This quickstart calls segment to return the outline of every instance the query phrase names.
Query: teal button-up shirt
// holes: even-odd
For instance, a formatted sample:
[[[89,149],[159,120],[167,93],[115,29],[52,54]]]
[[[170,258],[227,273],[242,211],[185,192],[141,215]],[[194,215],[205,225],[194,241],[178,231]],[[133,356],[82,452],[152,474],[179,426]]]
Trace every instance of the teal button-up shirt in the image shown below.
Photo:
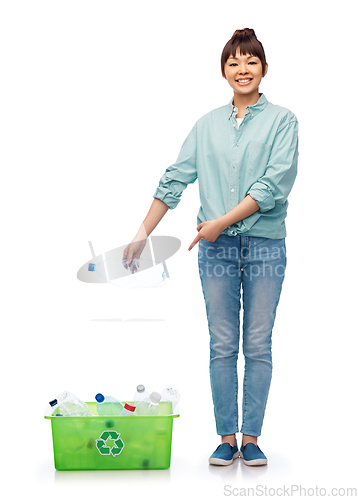
[[[231,236],[242,235],[264,237],[276,239],[286,237],[285,219],[287,214],[288,202],[287,198],[293,186],[297,173],[298,145],[298,122],[296,116],[286,108],[269,103],[262,92],[256,104],[246,107],[244,119],[239,126],[236,119],[237,109],[233,104],[233,97],[229,103],[206,114],[197,121],[182,145],[176,162],[166,169],[153,196],[161,200],[173,210],[178,204],[183,191],[191,183],[198,179],[201,206],[197,215],[197,225],[204,221],[216,219],[226,214],[239,204],[249,194],[261,208],[250,216],[226,228],[223,232]]]

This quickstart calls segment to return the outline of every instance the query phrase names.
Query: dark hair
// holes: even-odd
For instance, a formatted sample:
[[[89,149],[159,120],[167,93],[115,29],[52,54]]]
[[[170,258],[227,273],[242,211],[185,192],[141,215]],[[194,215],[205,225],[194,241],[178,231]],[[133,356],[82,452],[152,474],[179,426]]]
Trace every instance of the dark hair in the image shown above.
[[[236,30],[230,40],[226,44],[222,52],[221,59],[221,69],[222,75],[225,79],[225,73],[224,69],[226,61],[228,60],[230,56],[236,57],[236,52],[239,47],[241,55],[247,55],[257,56],[261,62],[263,75],[266,68],[266,58],[263,46],[257,38],[253,29],[245,28],[246,29]]]

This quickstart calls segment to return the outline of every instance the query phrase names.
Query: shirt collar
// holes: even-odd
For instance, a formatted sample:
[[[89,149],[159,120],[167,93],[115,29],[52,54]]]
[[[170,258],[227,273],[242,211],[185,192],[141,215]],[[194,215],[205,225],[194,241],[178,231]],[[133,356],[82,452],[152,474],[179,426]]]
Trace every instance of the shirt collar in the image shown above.
[[[259,93],[259,99],[254,105],[248,106],[246,108],[245,116],[247,112],[249,113],[251,118],[252,118],[262,111],[267,106],[268,102],[264,94],[263,93]],[[230,119],[232,115],[236,116],[238,112],[237,106],[236,108],[233,103],[234,98],[232,97],[227,105],[228,113],[228,119]],[[249,111],[246,110],[249,108]]]

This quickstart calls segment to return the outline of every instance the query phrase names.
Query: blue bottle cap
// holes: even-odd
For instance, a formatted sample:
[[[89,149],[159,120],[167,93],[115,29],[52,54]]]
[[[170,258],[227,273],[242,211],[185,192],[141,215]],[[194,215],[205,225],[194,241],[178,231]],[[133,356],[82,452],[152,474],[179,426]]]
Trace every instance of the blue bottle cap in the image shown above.
[[[101,393],[98,393],[95,397],[96,401],[100,403],[102,403],[103,402],[105,398],[104,397]]]
[[[57,399],[55,399],[49,402],[49,403],[51,407],[55,406],[57,403]]]
[[[93,271],[91,272],[95,271],[95,264],[91,263],[89,263],[88,270],[89,271]]]

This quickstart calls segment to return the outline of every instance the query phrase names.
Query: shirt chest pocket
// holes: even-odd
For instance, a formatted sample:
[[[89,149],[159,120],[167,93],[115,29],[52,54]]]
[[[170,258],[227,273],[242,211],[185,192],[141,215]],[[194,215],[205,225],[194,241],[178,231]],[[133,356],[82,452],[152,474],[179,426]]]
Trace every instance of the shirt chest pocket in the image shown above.
[[[254,141],[250,141],[248,145],[248,151],[247,172],[250,176],[257,179],[263,175],[266,169],[270,154],[271,150],[271,146],[266,144]]]

